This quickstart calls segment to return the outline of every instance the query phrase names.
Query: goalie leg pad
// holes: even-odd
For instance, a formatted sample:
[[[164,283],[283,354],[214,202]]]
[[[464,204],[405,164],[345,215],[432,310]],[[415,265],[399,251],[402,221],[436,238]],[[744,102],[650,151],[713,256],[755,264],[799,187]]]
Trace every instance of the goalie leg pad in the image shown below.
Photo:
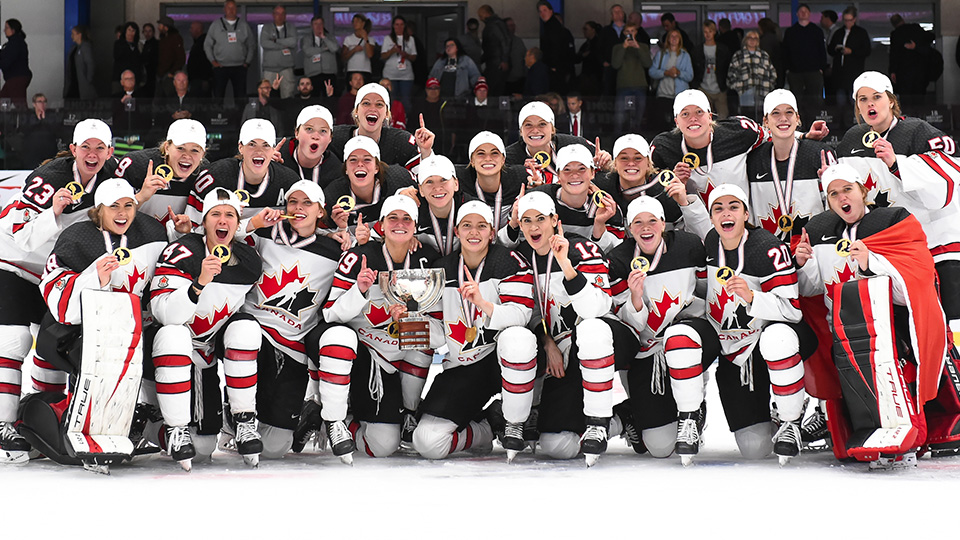
[[[782,420],[796,422],[803,412],[804,388],[804,368],[800,353],[799,339],[794,329],[784,323],[773,323],[763,328],[759,341],[760,352],[767,365],[774,402],[777,406],[777,410]]]
[[[23,360],[29,353],[34,340],[28,326],[0,325],[0,422],[12,423],[16,420],[21,391]]]
[[[527,421],[532,405],[537,363],[537,340],[531,331],[523,327],[515,326],[504,330],[498,335],[497,352],[499,358],[502,390],[502,407],[504,419],[508,422],[515,423]]]
[[[315,359],[318,367],[317,384],[317,392],[321,406],[321,419],[328,421],[343,421],[346,416],[350,390],[351,372],[357,356],[358,339],[355,331],[347,326],[339,325],[326,326],[318,336],[316,354],[308,347],[311,359]],[[315,335],[312,331],[311,336]]]
[[[960,448],[960,353],[954,344],[950,349],[946,358],[937,396],[933,401],[927,403],[924,410],[927,423],[927,432],[926,443],[934,450],[954,450]]]
[[[598,318],[584,319],[576,326],[574,338],[578,362],[582,377],[583,395],[583,414],[589,417],[608,418],[612,417],[613,398],[614,348],[613,332],[604,320]],[[568,365],[568,371],[573,367]]]
[[[68,453],[66,440],[63,435],[64,431],[62,419],[68,405],[67,400],[62,394],[55,392],[41,392],[27,395],[22,400],[19,407],[18,416],[21,421],[19,428],[21,434],[31,445],[35,449],[55,462],[64,465],[80,465],[81,461]]]
[[[153,363],[155,372],[157,400],[162,415],[166,423],[171,426],[185,426],[191,421],[192,357],[193,353],[189,329],[182,325],[168,325],[159,329],[154,339],[153,352]]]

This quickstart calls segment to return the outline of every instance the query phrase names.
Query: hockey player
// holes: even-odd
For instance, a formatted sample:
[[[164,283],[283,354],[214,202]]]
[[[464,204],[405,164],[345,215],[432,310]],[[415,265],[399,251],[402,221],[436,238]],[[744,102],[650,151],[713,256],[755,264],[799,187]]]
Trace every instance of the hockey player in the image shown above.
[[[430,246],[442,255],[448,255],[459,248],[459,238],[454,231],[454,219],[458,214],[458,209],[467,202],[476,198],[468,192],[461,191],[453,163],[447,157],[435,154],[421,161],[417,175],[419,183],[418,200],[420,215],[418,219],[417,238],[422,244]]]
[[[328,225],[325,220],[323,190],[311,180],[301,180],[291,186],[283,213],[292,217],[270,224],[280,218],[281,210],[269,209],[252,219],[247,229],[259,228],[248,237],[263,260],[263,275],[247,295],[243,311],[254,315],[262,328],[264,338],[257,361],[257,403],[259,430],[264,446],[262,456],[266,458],[280,458],[292,447],[294,430],[297,426],[308,379],[304,338],[322,319],[322,303],[328,295],[342,251],[338,242],[317,232]]]
[[[945,355],[945,321],[935,288],[934,264],[919,222],[903,208],[871,208],[866,205],[868,191],[859,172],[847,164],[830,166],[823,174],[822,183],[831,211],[818,215],[806,226],[796,250],[800,290],[805,296],[822,293],[828,309],[828,317],[838,338],[834,350],[835,369],[829,374],[814,374],[832,378],[836,393],[827,401],[829,425],[837,458],[855,457],[859,460],[892,463],[898,460],[915,463],[913,451],[924,443],[925,424],[922,409],[923,403],[937,395],[937,386]],[[871,304],[872,296],[862,300],[842,284],[849,281],[888,275],[892,285],[892,303],[907,307],[906,313],[893,308],[893,325],[902,340],[909,343],[908,351],[886,349],[880,345],[885,333],[891,336],[890,315],[875,304],[871,314],[859,306]],[[871,328],[869,351],[863,351],[857,328]],[[915,391],[902,393],[909,400],[905,403],[897,393],[915,379]],[[940,432],[941,439],[927,440],[933,444],[949,443],[949,438]],[[885,429],[891,435],[879,441],[875,434]],[[911,363],[884,367],[896,363],[899,358],[908,358]],[[859,287],[860,291],[872,289],[864,279]],[[934,408],[941,413],[931,418],[942,419],[946,416],[942,408]],[[863,366],[861,358],[869,358]]]
[[[703,383],[696,379],[720,352],[716,330],[703,318],[706,284],[705,251],[698,236],[681,230],[666,231],[665,211],[657,199],[642,195],[631,201],[627,211],[630,236],[609,254],[611,287],[618,316],[638,333],[640,340],[639,352],[627,367],[624,386],[629,390],[629,400],[613,409],[623,428],[622,433],[638,452],[645,448],[656,458],[669,457],[675,449],[678,431],[677,410],[686,418],[693,417],[699,427],[703,426],[701,391],[690,391],[687,387]]]
[[[418,212],[415,201],[404,195],[392,195],[384,200],[379,212],[384,242],[369,242],[355,247],[342,255],[323,314],[328,324],[319,326],[306,338],[307,352],[317,369],[318,390],[309,391],[308,395],[318,395],[322,419],[332,451],[345,462],[351,463],[356,440],[361,451],[372,457],[388,457],[400,447],[402,424],[408,425],[411,435],[415,427],[414,412],[418,406],[433,353],[424,350],[404,351],[399,349],[399,334],[395,322],[406,312],[406,305],[388,304],[378,284],[377,273],[396,269],[433,267],[439,254],[427,245],[414,249]],[[438,346],[443,342],[438,323],[431,323],[431,346]],[[353,419],[348,430],[345,421],[349,402]]]
[[[139,214],[151,216],[167,226],[168,236],[171,240],[189,231],[190,222],[180,216],[185,214],[188,198],[198,179],[198,173],[211,165],[206,159],[206,130],[200,122],[190,119],[179,119],[170,124],[165,141],[157,148],[149,148],[128,153],[119,161],[114,176],[127,180],[141,195],[152,194],[148,200],[142,201],[138,208]]]
[[[714,188],[707,204],[715,228],[705,238],[707,274],[707,318],[719,335],[721,350],[716,376],[725,415],[742,455],[751,459],[761,458],[774,451],[782,464],[799,454],[800,433],[798,424],[802,413],[804,395],[804,370],[802,361],[816,349],[816,337],[801,319],[798,303],[797,278],[789,249],[766,230],[746,227],[749,217],[746,194],[737,185],[727,184]],[[693,411],[681,409],[677,440],[677,453],[688,462],[698,451],[699,435]],[[704,392],[701,375],[693,375],[691,384],[674,387],[676,402],[700,405]],[[775,405],[781,423],[777,433],[773,434],[769,404],[771,386]]]
[[[420,127],[412,136],[408,131],[390,127],[390,99],[388,91],[382,86],[376,83],[368,83],[358,90],[352,115],[355,125],[339,125],[334,127],[330,148],[338,159],[346,161],[346,142],[357,136],[364,136],[373,139],[381,149],[382,161],[390,165],[399,165],[409,171],[412,176],[416,174],[420,160],[431,155],[435,136],[424,124],[422,114],[420,118]]]
[[[253,315],[239,312],[249,291],[262,277],[261,259],[253,247],[233,240],[240,223],[241,203],[233,191],[218,187],[208,191],[204,199],[201,221],[204,234],[191,233],[168,245],[161,254],[151,286],[151,308],[161,327],[154,338],[153,353],[158,403],[165,424],[158,435],[150,425],[145,435],[189,471],[194,455],[209,458],[216,445],[216,435],[223,426],[217,360],[222,359],[226,382],[226,394],[233,417],[227,419],[235,425],[236,449],[250,466],[257,466],[263,446],[256,425],[257,358],[261,343],[261,329]]]
[[[499,393],[502,397],[502,411],[506,424],[500,439],[510,461],[524,448],[523,425],[530,413],[536,372],[537,342],[532,332],[527,328],[533,308],[532,274],[526,262],[513,251],[491,244],[494,234],[492,212],[486,204],[476,200],[465,203],[458,209],[456,233],[461,248],[438,260],[437,265],[445,270],[447,283],[438,311],[442,312],[447,351],[442,371],[434,380],[420,408],[421,418],[413,435],[413,446],[420,455],[432,459],[441,459],[454,452],[471,448],[486,449],[492,442],[491,427],[487,420],[476,420],[491,397]],[[421,175],[428,163],[421,164]]]
[[[281,147],[279,154],[281,162],[292,170],[300,178],[311,180],[324,188],[342,175],[342,162],[334,154],[330,147],[334,122],[333,117],[329,110],[319,105],[309,105],[301,110],[296,121],[295,138]]]
[[[517,203],[521,230],[525,239],[518,250],[532,266],[535,288],[534,297],[541,319],[535,326],[540,342],[537,361],[546,367],[539,409],[540,448],[547,456],[563,459],[574,458],[582,449],[588,465],[594,464],[606,449],[608,424],[612,415],[613,381],[616,342],[617,357],[627,362],[636,353],[636,339],[625,325],[609,317],[611,306],[606,262],[598,244],[573,234],[565,235],[558,218],[554,198],[546,193],[535,191],[524,195]]]
[[[39,323],[44,312],[44,301],[37,287],[49,255],[60,233],[72,224],[89,219],[86,212],[94,206],[94,193],[117,165],[113,155],[112,136],[109,127],[100,120],[91,119],[81,121],[75,126],[69,156],[56,158],[42,165],[28,176],[21,192],[0,213],[0,461],[24,461],[29,447],[13,427],[21,391],[21,366],[33,343],[29,325]],[[66,385],[66,374],[34,355],[33,386],[37,391],[64,393]]]
[[[273,161],[276,142],[275,128],[268,120],[253,118],[245,122],[241,127],[238,147],[240,158],[231,157],[218,160],[200,172],[188,201],[187,214],[196,227],[201,221],[202,202],[206,202],[206,194],[219,187],[236,193],[242,207],[241,220],[247,220],[264,208],[282,206],[289,187],[300,178],[291,169]]]
[[[489,205],[493,213],[495,238],[497,232],[509,222],[513,203],[522,195],[521,191],[526,181],[526,168],[521,165],[506,166],[504,142],[500,136],[488,131],[481,131],[472,138],[469,145],[469,165],[457,167],[457,175],[463,190],[475,195]]]

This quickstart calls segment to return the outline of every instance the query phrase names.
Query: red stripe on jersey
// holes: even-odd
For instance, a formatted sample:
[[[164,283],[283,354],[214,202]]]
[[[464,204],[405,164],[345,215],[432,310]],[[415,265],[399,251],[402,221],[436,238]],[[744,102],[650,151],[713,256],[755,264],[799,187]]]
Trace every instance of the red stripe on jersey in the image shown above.
[[[238,361],[252,361],[256,360],[259,352],[258,350],[243,350],[227,348],[225,351],[225,358],[229,360]]]
[[[946,199],[943,207],[945,207],[952,202],[954,191],[953,181],[949,174],[940,167],[933,158],[926,154],[920,154],[919,157],[942,178],[945,180],[947,187]]]
[[[533,391],[534,385],[534,381],[527,383],[521,384],[517,384],[511,383],[504,379],[502,379],[502,390],[515,394],[521,394]]]
[[[187,204],[197,210],[197,211],[202,213],[202,202],[195,194],[191,193],[188,197]]]
[[[153,299],[164,294],[168,294],[173,292],[177,289],[170,288],[161,289],[151,290],[150,295],[150,299]]]
[[[764,292],[768,292],[776,287],[793,285],[797,283],[797,276],[795,272],[792,272],[788,274],[774,276],[767,280],[761,283],[761,290]]]
[[[193,281],[193,276],[174,267],[168,266],[157,266],[154,274],[160,276],[164,275],[181,277],[189,281]]]
[[[502,280],[502,282],[509,283],[518,283],[533,284],[533,277],[531,273],[527,272],[528,273],[514,275],[509,277]]]
[[[49,383],[39,380],[32,376],[32,383],[35,388],[39,391],[43,392],[47,392],[64,393],[66,389],[66,385],[57,383]]]
[[[695,365],[687,368],[669,368],[670,378],[677,380],[684,380],[699,376],[702,374],[702,367],[699,363]]]
[[[803,390],[804,386],[804,382],[802,378],[800,380],[790,385],[786,386],[779,386],[772,383],[772,390],[775,395],[784,396],[792,395]]]
[[[171,383],[166,383],[156,382],[156,389],[158,394],[177,394],[189,392],[191,389],[191,381],[185,381],[187,382]]]
[[[23,362],[14,359],[0,357],[0,368],[6,368],[20,370]]]
[[[442,320],[443,314],[442,312],[429,312],[428,315],[438,320]]]
[[[517,303],[532,309],[534,306],[534,302],[532,298],[509,295],[500,295],[500,299],[501,303]]]
[[[502,358],[500,358],[501,365],[509,369],[519,371],[524,371],[532,369],[536,367],[537,361],[536,357],[527,362],[517,363],[510,362]]]
[[[53,370],[58,371],[60,370],[48,362],[38,357],[34,357],[34,365],[39,368],[49,370]]]
[[[0,383],[0,394],[11,394],[15,395],[19,398],[21,391],[21,385],[17,384]]]
[[[405,167],[406,169],[411,170],[419,165],[421,160],[421,159],[418,153],[417,156],[416,156],[406,163]]]
[[[453,431],[452,436],[450,449],[450,453],[451,453],[455,452],[459,441],[459,436],[457,431]]]
[[[334,277],[331,287],[347,290],[353,286],[353,283],[349,281],[342,279],[338,277]]]
[[[739,356],[749,348],[751,344],[748,344],[734,352],[729,354],[722,354],[728,361],[731,361]]]
[[[322,371],[317,371],[317,376],[321,381],[332,384],[339,385],[349,385],[351,379],[350,375],[340,375]],[[313,372],[311,370],[311,376],[313,376]]]
[[[290,349],[301,353],[305,353],[305,346],[302,342],[293,341],[286,338],[279,333],[276,329],[266,326],[261,326],[265,332],[279,344]]]
[[[586,264],[582,263],[575,269],[583,273],[602,274],[607,273],[608,269],[607,264]]]
[[[665,342],[664,347],[665,352],[669,352],[674,350],[689,349],[700,349],[702,345],[689,337],[682,335],[669,337]]]
[[[474,437],[472,428],[469,424],[466,429],[466,440],[464,446],[464,450],[472,447]]]
[[[930,249],[931,255],[934,256],[940,255],[948,253],[955,253],[960,252],[960,242],[955,242],[946,244],[934,247],[935,248]]]
[[[629,288],[627,280],[620,280],[610,286],[611,295],[616,296],[622,293]]]
[[[581,359],[579,364],[583,367],[590,369],[600,369],[608,367],[613,365],[614,359],[614,355],[611,355],[597,359]]]
[[[191,362],[191,358],[189,356],[179,355],[161,355],[153,358],[154,367],[176,367],[189,366]]]
[[[356,353],[352,348],[338,345],[325,345],[319,349],[319,355],[342,360],[353,361],[356,357]]]
[[[795,298],[791,298],[790,300],[789,298],[789,303],[795,308],[799,310],[800,308],[800,304],[799,299]]]
[[[427,368],[419,367],[402,360],[391,363],[402,372],[422,379],[426,379],[429,369]]]
[[[64,321],[66,318],[66,313],[74,285],[79,274],[74,274],[69,278],[68,278],[58,302],[58,321]]]
[[[703,270],[698,269],[695,273],[697,279],[704,279],[707,277],[707,273],[705,269]]]
[[[236,389],[240,389],[251,388],[257,384],[257,375],[253,374],[245,377],[234,377],[226,376],[226,382],[228,387]]]
[[[25,223],[17,223],[13,224],[12,229],[12,233],[15,234],[21,230],[23,228],[24,228],[27,223],[28,222],[23,222]]]
[[[308,372],[311,380],[316,381],[320,380],[319,379],[319,373],[317,370],[309,369]]]
[[[2,261],[6,264],[10,265],[19,269],[24,272],[33,276],[37,278],[38,280],[42,278],[42,275],[34,272],[22,266],[9,261]]]
[[[612,378],[610,381],[599,383],[595,383],[584,381],[583,386],[584,390],[595,392],[600,392],[612,390],[613,386]]]
[[[619,239],[623,240],[625,236],[625,230],[621,228],[607,224],[606,228],[607,232],[609,232]]]
[[[776,371],[789,369],[795,367],[801,362],[801,358],[799,353],[781,360],[771,361],[767,361],[768,368]]]

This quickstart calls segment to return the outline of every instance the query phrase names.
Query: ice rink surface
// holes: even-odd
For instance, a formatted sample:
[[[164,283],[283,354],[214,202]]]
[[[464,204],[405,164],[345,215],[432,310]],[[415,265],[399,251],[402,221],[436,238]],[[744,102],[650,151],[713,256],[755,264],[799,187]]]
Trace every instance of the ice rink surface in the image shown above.
[[[259,469],[247,469],[238,455],[215,452],[212,463],[196,463],[189,474],[164,455],[146,456],[113,468],[109,477],[41,460],[22,465],[0,466],[0,482],[4,495],[2,538],[178,538],[285,539],[291,533],[300,538],[335,539],[503,539],[524,538],[604,540],[648,537],[680,540],[721,539],[865,538],[870,531],[882,538],[950,538],[960,485],[960,458],[922,458],[913,470],[870,472],[864,463],[839,463],[830,452],[804,453],[781,469],[774,455],[762,461],[742,460],[725,422],[715,388],[711,385],[706,443],[693,467],[683,468],[676,456],[663,460],[637,455],[617,437],[595,467],[587,469],[582,460],[560,461],[540,459],[526,450],[510,465],[498,445],[489,456],[462,454],[437,462],[406,455],[374,460],[357,454],[352,468],[328,453],[290,454],[282,460],[261,462]]]

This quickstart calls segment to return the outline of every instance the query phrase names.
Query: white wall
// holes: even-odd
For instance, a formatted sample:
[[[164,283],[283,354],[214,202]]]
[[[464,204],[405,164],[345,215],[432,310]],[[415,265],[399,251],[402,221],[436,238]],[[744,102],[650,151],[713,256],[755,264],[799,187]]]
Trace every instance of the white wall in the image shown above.
[[[28,89],[28,97],[37,92],[41,92],[47,95],[52,105],[59,108],[62,99],[64,63],[64,12],[62,0],[7,0],[0,3],[0,16],[4,20],[15,18],[21,21],[27,37],[26,41],[28,46],[30,67],[34,77]]]

